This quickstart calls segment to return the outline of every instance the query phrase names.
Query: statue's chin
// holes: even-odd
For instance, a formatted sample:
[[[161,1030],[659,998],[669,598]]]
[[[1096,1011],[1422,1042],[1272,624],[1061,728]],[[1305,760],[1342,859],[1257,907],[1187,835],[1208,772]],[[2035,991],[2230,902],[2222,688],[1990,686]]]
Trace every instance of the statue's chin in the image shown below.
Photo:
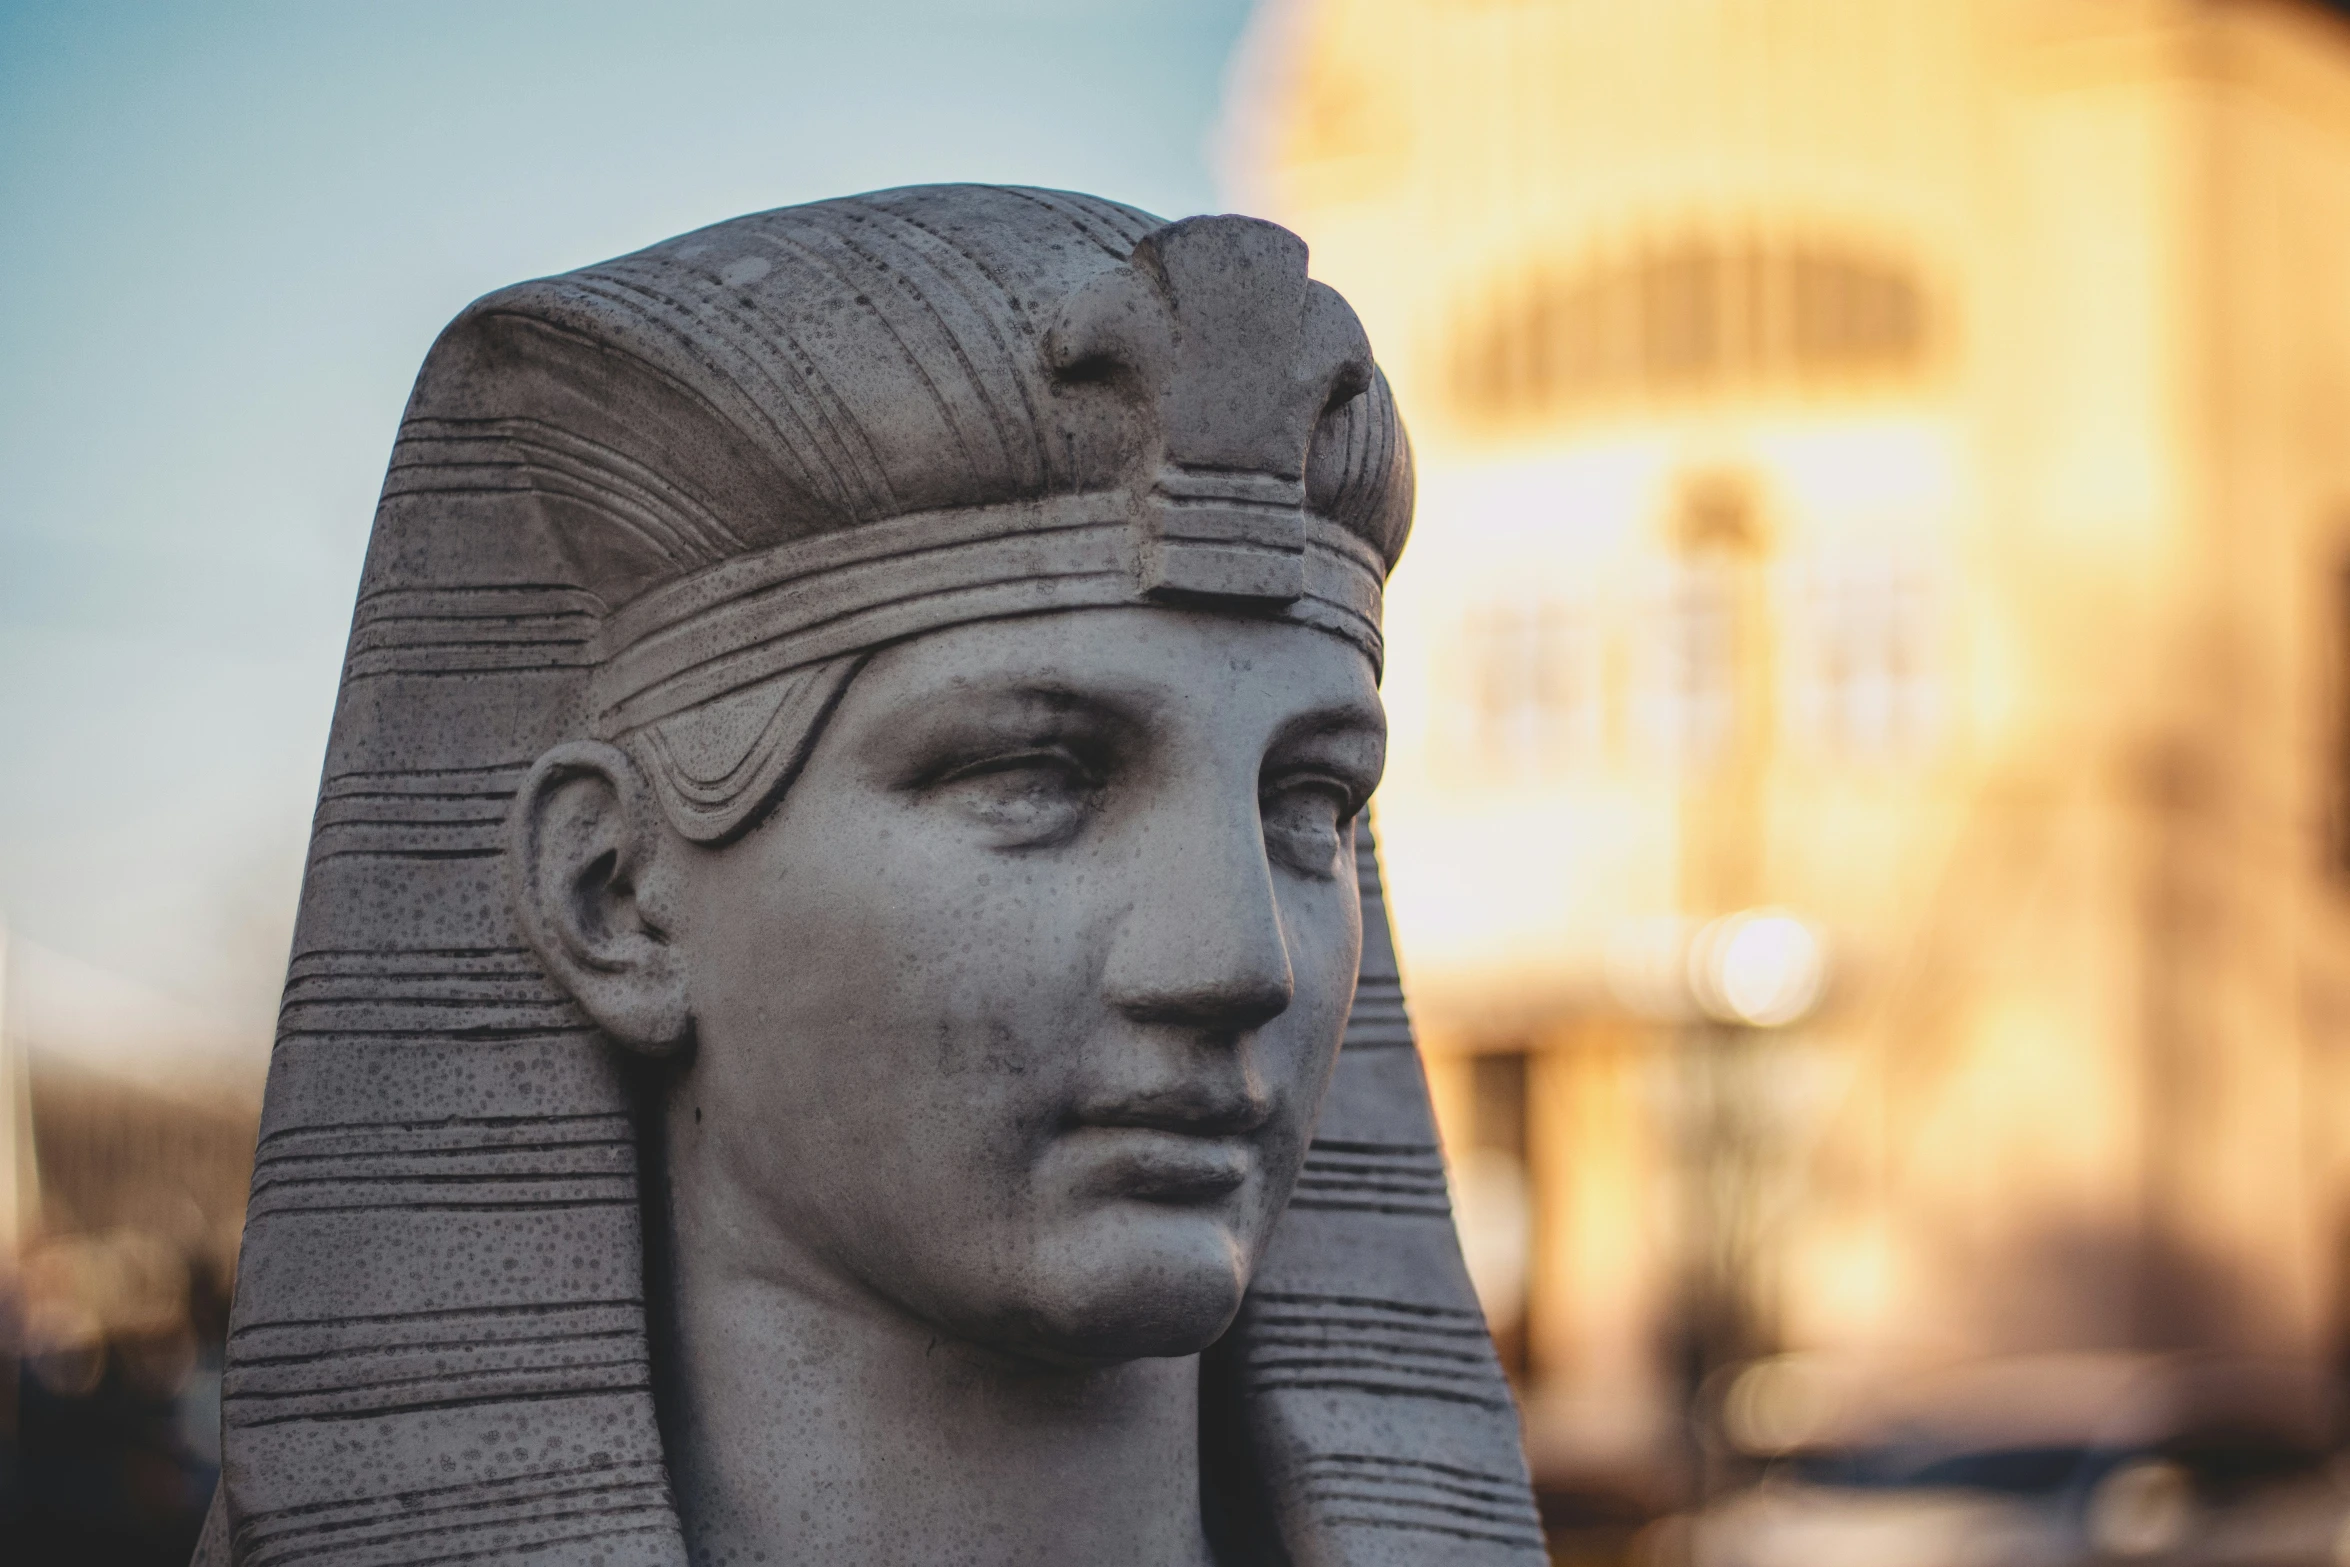
[[[1226,1226],[1199,1215],[1145,1209],[1090,1226],[1045,1248],[1025,1282],[1023,1309],[1015,1314],[1003,1347],[1026,1356],[1066,1366],[1196,1355],[1219,1339],[1237,1315],[1248,1283],[1247,1259]]]

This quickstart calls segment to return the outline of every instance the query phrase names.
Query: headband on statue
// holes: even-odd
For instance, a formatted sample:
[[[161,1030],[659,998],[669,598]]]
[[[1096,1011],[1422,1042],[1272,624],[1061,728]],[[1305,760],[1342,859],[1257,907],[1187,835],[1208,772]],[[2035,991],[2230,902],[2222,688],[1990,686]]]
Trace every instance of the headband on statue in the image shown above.
[[[1335,292],[1308,277],[1304,242],[1271,223],[1228,216],[1191,219],[1146,234],[1121,264],[1071,291],[1039,346],[1053,386],[1068,393],[1102,388],[1129,404],[1142,432],[1124,483],[1090,490],[923,511],[786,541],[724,560],[646,593],[606,618],[590,647],[589,723],[598,736],[634,744],[673,823],[691,838],[713,842],[741,830],[795,773],[819,722],[864,654],[893,642],[960,624],[1015,615],[1139,604],[1190,604],[1290,620],[1348,639],[1379,667],[1382,588],[1390,562],[1368,538],[1308,508],[1308,453],[1324,417],[1371,391],[1376,370],[1355,314]]]

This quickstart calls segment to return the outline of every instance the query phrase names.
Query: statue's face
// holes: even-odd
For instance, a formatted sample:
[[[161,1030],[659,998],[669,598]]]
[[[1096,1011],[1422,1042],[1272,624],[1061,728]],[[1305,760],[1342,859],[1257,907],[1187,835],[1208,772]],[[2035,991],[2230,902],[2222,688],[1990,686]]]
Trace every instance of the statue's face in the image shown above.
[[[672,848],[674,929],[696,1040],[671,1121],[678,1178],[711,1183],[691,1197],[723,1265],[784,1284],[880,1299],[956,1337],[1053,1361],[1102,1361],[1199,1351],[1227,1326],[1291,1190],[1350,1007],[1361,937],[1351,824],[1383,768],[1384,720],[1367,661],[1346,642],[1297,625],[1137,607],[1059,614],[950,629],[882,652],[857,676],[777,812],[740,842],[715,850]]]

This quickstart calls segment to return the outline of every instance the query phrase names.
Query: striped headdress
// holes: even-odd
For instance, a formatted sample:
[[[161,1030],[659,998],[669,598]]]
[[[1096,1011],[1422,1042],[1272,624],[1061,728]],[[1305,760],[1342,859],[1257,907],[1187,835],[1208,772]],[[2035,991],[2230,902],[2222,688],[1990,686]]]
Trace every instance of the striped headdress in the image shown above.
[[[318,806],[255,1171],[224,1383],[224,1482],[198,1560],[275,1567],[577,1562],[683,1567],[651,1388],[636,1121],[620,1055],[538,965],[504,891],[504,817],[536,757],[588,736],[628,747],[681,834],[717,844],[746,829],[788,786],[834,698],[873,649],[952,624],[1072,608],[1173,601],[1293,620],[1350,640],[1378,662],[1380,593],[1410,525],[1411,462],[1394,406],[1350,308],[1306,275],[1304,245],[1276,226],[1230,217],[1165,224],[1131,208],[1051,190],[917,186],[750,216],[478,301],[435,344],[410,402],[374,524]],[[1203,1475],[1222,1550],[1237,1563],[1539,1562],[1542,1555],[1512,1407],[1461,1264],[1367,832],[1359,847],[1366,941],[1354,1012],[1303,1176],[1235,1327],[1203,1358]]]

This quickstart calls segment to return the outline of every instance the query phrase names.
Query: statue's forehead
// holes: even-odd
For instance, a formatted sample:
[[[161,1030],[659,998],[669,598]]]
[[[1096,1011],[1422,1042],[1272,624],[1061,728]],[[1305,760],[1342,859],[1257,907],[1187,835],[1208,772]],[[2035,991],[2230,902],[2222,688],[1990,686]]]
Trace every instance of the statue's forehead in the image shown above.
[[[1261,706],[1354,703],[1373,715],[1379,712],[1375,670],[1357,643],[1288,619],[1164,605],[1127,605],[1062,611],[963,624],[905,640],[877,651],[858,675],[859,686],[941,694],[1019,693],[1040,704],[1162,695],[1209,703],[1246,695]]]

